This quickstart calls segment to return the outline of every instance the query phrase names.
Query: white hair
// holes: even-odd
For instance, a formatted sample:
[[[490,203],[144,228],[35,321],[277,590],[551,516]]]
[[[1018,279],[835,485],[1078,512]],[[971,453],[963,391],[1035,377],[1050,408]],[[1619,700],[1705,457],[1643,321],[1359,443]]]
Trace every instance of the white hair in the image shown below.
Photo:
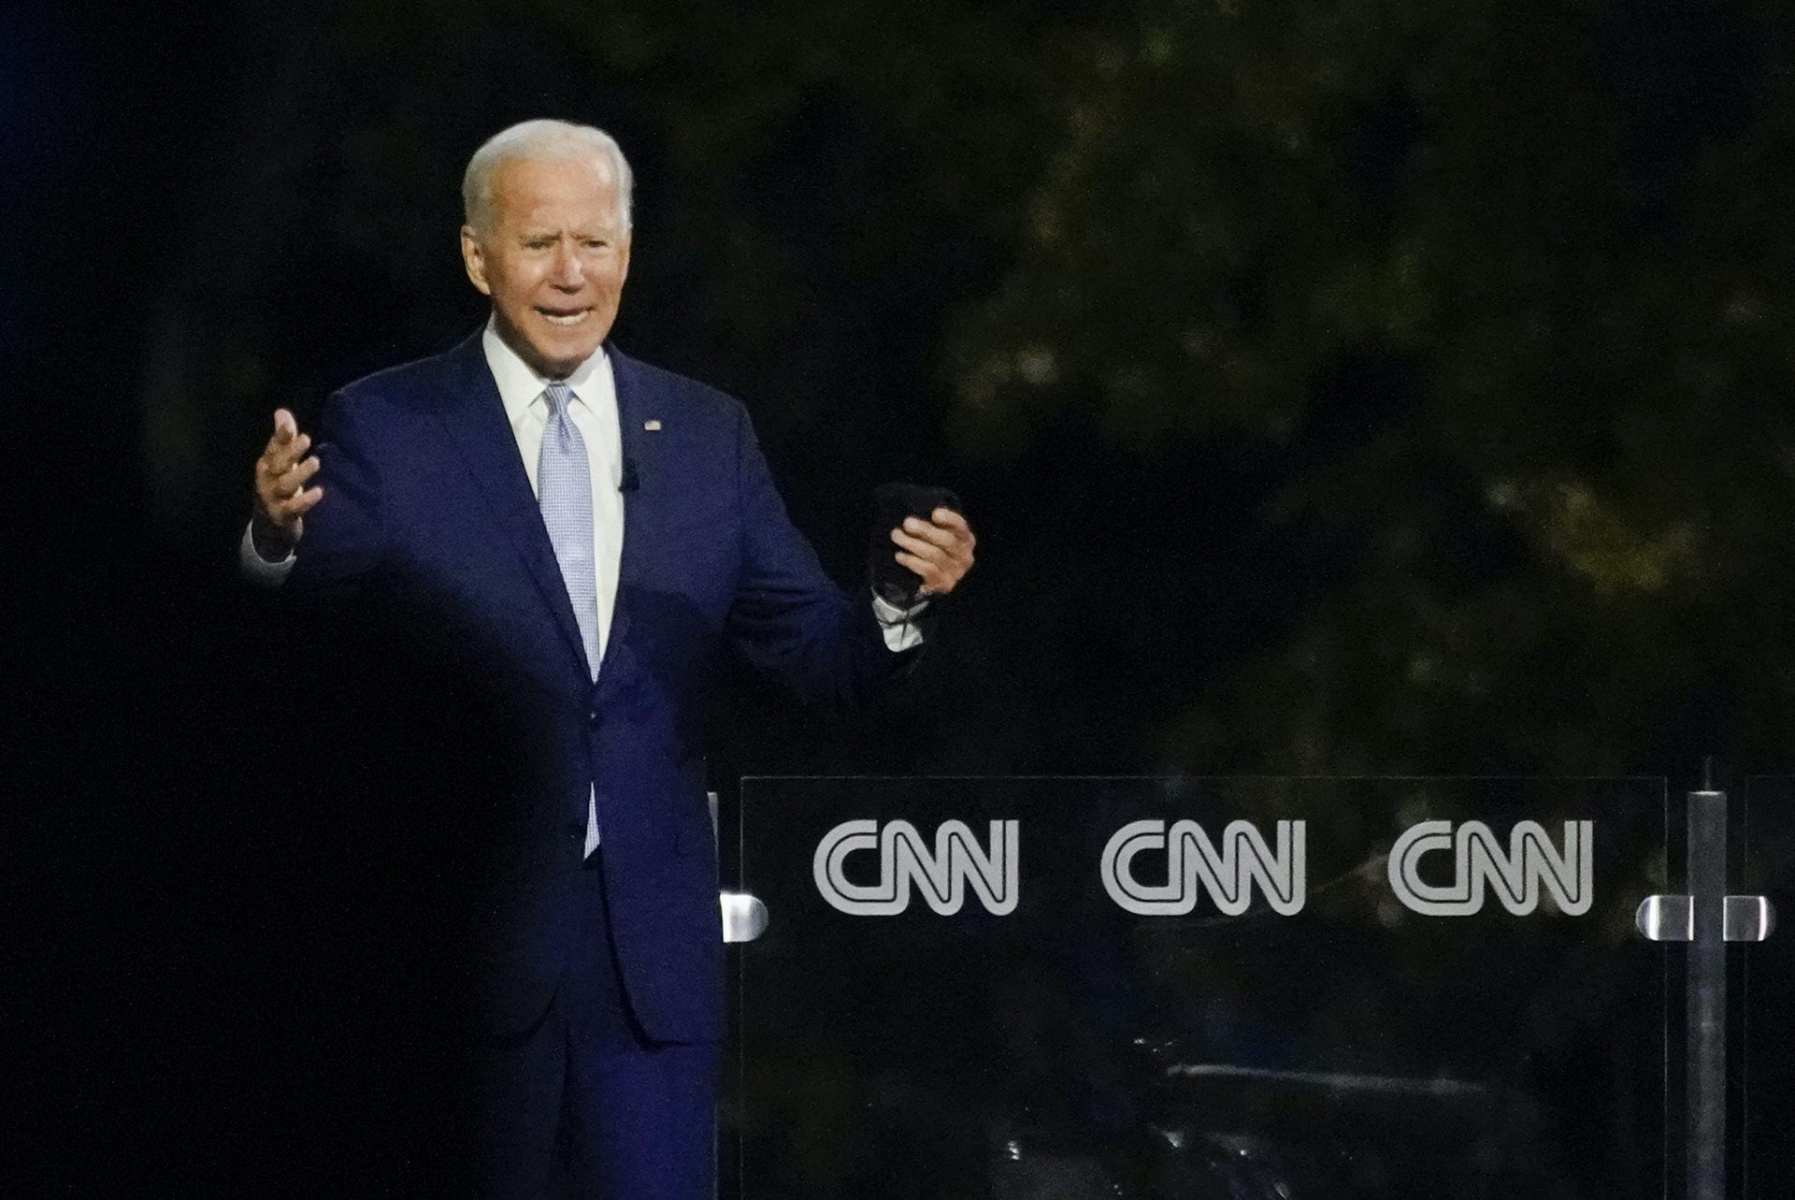
[[[551,119],[536,119],[515,124],[492,136],[475,151],[466,168],[462,188],[466,223],[478,232],[489,229],[493,203],[493,182],[499,166],[507,160],[557,160],[603,158],[609,164],[616,186],[620,219],[625,232],[631,227],[633,174],[617,142],[599,128]]]

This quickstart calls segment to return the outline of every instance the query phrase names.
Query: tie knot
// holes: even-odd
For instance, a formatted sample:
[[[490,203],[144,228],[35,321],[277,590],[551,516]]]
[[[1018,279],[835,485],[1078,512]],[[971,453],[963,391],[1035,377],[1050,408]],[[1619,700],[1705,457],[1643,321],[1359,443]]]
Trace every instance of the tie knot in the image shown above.
[[[570,388],[565,382],[550,382],[545,389],[545,396],[552,416],[559,418],[566,410],[569,403],[574,396]]]

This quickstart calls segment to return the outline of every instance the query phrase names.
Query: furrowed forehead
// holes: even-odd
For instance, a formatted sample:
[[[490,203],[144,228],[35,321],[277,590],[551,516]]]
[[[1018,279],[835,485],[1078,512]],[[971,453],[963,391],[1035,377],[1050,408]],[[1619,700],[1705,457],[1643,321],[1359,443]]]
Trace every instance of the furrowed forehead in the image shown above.
[[[577,233],[615,233],[619,224],[614,206],[609,204],[595,205],[588,203],[573,205],[543,203],[518,206],[515,210],[506,212],[506,223],[514,227]]]

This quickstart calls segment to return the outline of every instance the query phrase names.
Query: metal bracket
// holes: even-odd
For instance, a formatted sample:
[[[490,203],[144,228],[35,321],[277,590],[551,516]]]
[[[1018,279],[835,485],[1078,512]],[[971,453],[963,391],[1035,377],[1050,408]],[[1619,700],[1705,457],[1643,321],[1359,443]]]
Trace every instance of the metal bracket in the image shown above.
[[[1695,897],[1682,894],[1655,894],[1646,897],[1636,909],[1635,924],[1642,936],[1654,942],[1693,942],[1695,938]],[[1723,922],[1723,939],[1728,942],[1762,942],[1768,940],[1775,930],[1775,908],[1768,897],[1755,895],[1728,895],[1724,897]]]
[[[1726,942],[1763,942],[1771,936],[1775,928],[1775,909],[1768,897],[1757,895],[1727,895],[1724,899],[1723,935]]]
[[[1636,909],[1635,926],[1646,939],[1656,942],[1692,942],[1694,938],[1694,905],[1692,896],[1676,894],[1655,894],[1646,897]]]
[[[719,892],[723,931],[723,941],[727,944],[747,943],[759,939],[768,927],[769,914],[764,902],[749,893]]]
[[[752,894],[720,891],[719,898],[724,944],[737,944],[755,941],[763,935],[769,924],[769,913],[764,903]],[[707,799],[713,834],[713,845],[720,847],[719,822],[719,797],[716,791],[708,791]]]

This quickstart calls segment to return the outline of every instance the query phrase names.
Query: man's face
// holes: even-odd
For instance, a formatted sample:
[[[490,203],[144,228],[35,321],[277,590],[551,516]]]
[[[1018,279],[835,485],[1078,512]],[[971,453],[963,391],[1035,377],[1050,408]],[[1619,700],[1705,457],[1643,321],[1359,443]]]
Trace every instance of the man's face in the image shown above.
[[[474,286],[492,299],[498,332],[525,361],[546,377],[563,378],[599,348],[615,320],[629,263],[630,237],[621,220],[611,164],[596,157],[576,160],[505,159],[495,171],[489,227],[478,232],[464,225],[461,235],[464,264]]]

